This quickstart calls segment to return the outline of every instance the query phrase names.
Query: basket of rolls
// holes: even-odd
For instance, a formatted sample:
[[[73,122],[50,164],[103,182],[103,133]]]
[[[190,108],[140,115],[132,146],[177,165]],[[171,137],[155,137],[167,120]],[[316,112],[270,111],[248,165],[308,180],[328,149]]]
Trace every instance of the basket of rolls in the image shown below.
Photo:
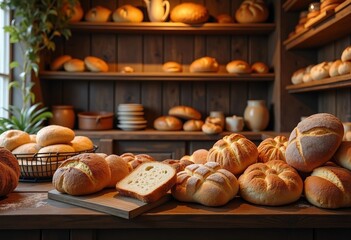
[[[29,134],[20,130],[7,130],[0,135],[0,146],[9,150],[17,158],[20,168],[20,181],[50,181],[54,173],[63,161],[73,156],[83,153],[90,153],[95,152],[97,148],[89,138],[85,136],[76,136],[73,130],[69,128],[57,125],[51,125],[44,127],[35,134]]]

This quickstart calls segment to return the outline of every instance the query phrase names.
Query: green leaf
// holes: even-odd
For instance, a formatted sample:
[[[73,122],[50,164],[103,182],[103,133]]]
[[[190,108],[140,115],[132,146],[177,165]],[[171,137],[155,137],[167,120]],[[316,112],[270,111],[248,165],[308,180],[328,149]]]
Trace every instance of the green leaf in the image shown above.
[[[10,64],[10,68],[12,69],[20,66],[18,62],[16,61],[12,61]]]

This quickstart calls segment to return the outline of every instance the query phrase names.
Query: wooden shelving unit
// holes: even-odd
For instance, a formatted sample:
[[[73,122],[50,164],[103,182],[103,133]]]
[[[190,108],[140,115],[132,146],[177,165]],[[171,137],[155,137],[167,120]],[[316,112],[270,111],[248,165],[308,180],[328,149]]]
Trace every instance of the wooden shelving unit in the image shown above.
[[[307,10],[309,4],[315,1],[316,0],[288,0],[283,4],[283,8],[286,12],[289,11]]]

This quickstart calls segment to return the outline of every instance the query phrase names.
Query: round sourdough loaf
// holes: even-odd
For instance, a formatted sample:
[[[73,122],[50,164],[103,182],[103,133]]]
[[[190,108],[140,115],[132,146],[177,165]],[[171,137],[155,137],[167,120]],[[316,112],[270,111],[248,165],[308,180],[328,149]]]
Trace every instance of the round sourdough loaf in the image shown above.
[[[201,119],[201,113],[195,109],[189,106],[179,105],[181,106],[175,106],[169,109],[168,114],[172,116],[188,120],[189,119],[193,119],[197,120]]]
[[[110,20],[112,11],[109,9],[105,7],[101,6],[96,6],[88,11],[85,15],[85,20],[88,22],[106,22]]]
[[[328,208],[332,209],[344,207],[351,207],[351,172],[345,168],[329,166],[323,166],[317,168],[313,170],[311,176],[307,177],[304,182],[304,193],[306,198],[309,202],[315,206],[323,208]]]
[[[204,5],[196,3],[187,2],[176,5],[170,13],[170,18],[172,22],[179,22],[189,24],[193,24],[206,23],[209,18],[209,13],[207,9]]]
[[[10,193],[17,187],[19,180],[20,173],[20,169],[18,161],[14,155],[7,149],[0,146],[0,197],[5,196]]]
[[[235,17],[238,23],[257,23],[264,22],[268,19],[269,13],[268,9],[264,1],[262,0],[244,0],[241,4],[240,6],[235,13]]]
[[[256,145],[248,139],[240,134],[234,133],[229,135],[228,135],[217,141],[209,151],[207,159],[208,162],[217,162],[225,169],[226,169],[235,175],[239,175],[250,165],[257,162],[258,152]]]
[[[181,130],[183,125],[182,121],[176,117],[172,116],[160,116],[154,120],[154,127],[156,130],[165,131],[174,131]]]
[[[303,181],[296,170],[283,161],[279,160],[273,160],[265,163],[257,163],[250,165],[238,179],[240,188],[240,196],[247,201],[255,204],[273,206],[288,204],[294,202],[300,198],[303,190]]]
[[[281,160],[286,161],[285,158],[286,146],[287,148],[288,141],[287,137],[283,136],[277,136],[273,138],[268,138],[264,140],[259,144],[258,149],[258,162],[262,162],[264,163],[273,160]]]
[[[70,144],[70,142],[74,139],[75,135],[74,131],[72,129],[65,127],[57,125],[51,125],[44,127],[37,132],[37,134],[36,139],[38,144],[42,147],[55,144]]]
[[[11,151],[19,146],[30,142],[30,135],[27,133],[23,131],[19,130],[7,130],[0,135],[0,147],[3,147]]]
[[[315,168],[320,166],[329,161],[337,150],[342,140],[344,132],[343,126],[340,120],[331,114],[325,113],[319,113],[310,116],[301,121],[290,134],[289,140],[285,155],[287,163],[302,172],[310,172]]]
[[[124,178],[125,177],[130,173],[130,168],[128,164],[122,157],[112,154],[113,155],[108,155],[105,159],[108,164],[109,168],[110,168],[111,176],[110,180],[106,187],[110,187],[113,188],[116,186],[117,182]]]
[[[72,195],[82,195],[91,194],[99,191],[106,187],[110,181],[111,177],[111,172],[108,164],[106,160],[102,157],[96,154],[92,153],[84,153],[72,157],[64,161],[54,173],[52,182],[54,187],[60,192],[65,193]]]
[[[137,22],[142,22],[144,17],[143,12],[139,9],[138,8],[128,4],[127,4],[118,8],[113,12],[112,17],[113,21],[116,22],[134,22],[139,23]]]

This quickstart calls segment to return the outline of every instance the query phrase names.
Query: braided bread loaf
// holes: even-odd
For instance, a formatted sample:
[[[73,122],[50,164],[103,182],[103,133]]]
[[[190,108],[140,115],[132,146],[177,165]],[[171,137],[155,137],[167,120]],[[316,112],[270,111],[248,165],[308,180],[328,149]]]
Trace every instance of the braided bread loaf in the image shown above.
[[[284,136],[277,136],[274,138],[268,138],[264,140],[259,144],[258,149],[258,162],[267,162],[271,160],[281,160],[285,161],[285,153],[288,141],[288,139]]]
[[[20,173],[20,168],[17,160],[15,156],[8,150],[6,148],[0,147],[0,197],[5,196],[11,192],[17,187],[19,179]]]
[[[172,194],[175,199],[186,202],[194,202],[202,204],[206,206],[220,206],[225,204],[235,197],[238,191],[239,187],[236,177],[228,171],[220,167],[219,163],[213,162],[208,162],[205,164],[193,164],[186,167],[184,171],[179,172],[177,175],[177,182],[172,189]]]

